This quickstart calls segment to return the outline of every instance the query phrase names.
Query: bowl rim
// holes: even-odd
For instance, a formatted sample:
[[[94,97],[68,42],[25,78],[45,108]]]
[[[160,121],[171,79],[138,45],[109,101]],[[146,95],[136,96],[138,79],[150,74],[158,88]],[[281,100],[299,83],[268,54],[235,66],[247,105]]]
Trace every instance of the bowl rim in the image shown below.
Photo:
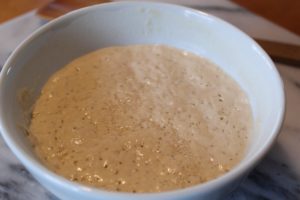
[[[212,180],[185,188],[154,193],[136,193],[111,191],[87,186],[74,182],[68,180],[46,168],[45,166],[34,159],[20,148],[9,133],[9,129],[5,123],[4,123],[6,116],[3,110],[3,103],[0,104],[0,130],[5,142],[17,157],[28,170],[35,173],[37,177],[41,176],[49,182],[70,191],[76,191],[93,197],[102,196],[113,198],[125,198],[123,197],[138,199],[153,198],[157,197],[164,198],[169,198],[181,196],[189,196],[204,192],[208,192],[220,188],[230,182],[241,177],[258,163],[271,147],[275,141],[280,131],[283,122],[285,111],[285,98],[283,82],[273,62],[264,50],[252,39],[241,30],[227,22],[219,18],[201,11],[183,6],[169,3],[154,2],[138,1],[140,2],[126,1],[120,2],[112,2],[95,5],[79,9],[66,14],[51,21],[42,26],[29,35],[22,43],[20,43],[6,61],[2,69],[0,77],[0,99],[4,99],[5,82],[7,75],[9,72],[11,64],[25,47],[40,36],[50,30],[58,24],[91,11],[99,10],[101,13],[101,9],[135,5],[156,7],[166,7],[175,9],[179,12],[188,11],[193,13],[200,17],[208,17],[216,23],[225,25],[234,32],[239,32],[243,38],[252,43],[260,52],[266,63],[271,67],[274,77],[281,87],[278,89],[281,107],[279,108],[276,123],[270,131],[270,135],[264,146],[249,159],[243,161],[243,165],[239,164],[228,172]]]

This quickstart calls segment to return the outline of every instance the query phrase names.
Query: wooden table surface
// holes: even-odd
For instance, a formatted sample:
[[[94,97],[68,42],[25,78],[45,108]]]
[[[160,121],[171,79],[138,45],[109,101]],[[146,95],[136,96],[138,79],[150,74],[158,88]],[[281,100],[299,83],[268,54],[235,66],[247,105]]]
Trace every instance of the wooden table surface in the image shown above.
[[[242,6],[274,22],[299,35],[300,35],[300,0],[231,0],[234,2],[241,5]]]
[[[34,9],[42,7],[54,0],[0,0],[0,23],[2,23],[17,16]]]
[[[300,0],[231,0],[258,14],[278,24],[299,35],[300,35]],[[55,1],[55,2],[64,3],[68,4],[73,1],[76,5],[82,5],[84,1],[82,0],[0,0],[0,24],[19,15],[34,9],[44,7],[48,4]],[[103,0],[89,0],[93,3],[99,2],[103,2]],[[44,12],[49,12],[49,5]]]

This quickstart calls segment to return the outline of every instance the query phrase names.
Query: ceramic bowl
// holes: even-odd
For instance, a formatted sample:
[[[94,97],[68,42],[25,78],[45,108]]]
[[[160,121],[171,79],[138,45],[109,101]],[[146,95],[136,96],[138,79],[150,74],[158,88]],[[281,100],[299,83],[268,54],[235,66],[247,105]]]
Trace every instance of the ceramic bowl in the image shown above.
[[[93,6],[75,11],[52,21],[36,31],[15,49],[2,70],[0,82],[0,126],[2,135],[7,144],[18,158],[41,184],[59,198],[69,200],[125,200],[168,200],[217,199],[225,196],[234,189],[254,166],[266,153],[274,142],[281,126],[284,114],[284,93],[282,81],[273,63],[265,52],[248,36],[227,22],[202,12],[181,6],[160,3],[140,2],[118,2]],[[30,94],[26,99],[26,108],[32,106],[43,85],[50,75],[75,58],[92,51],[100,48],[117,45],[128,45],[131,44],[165,44],[195,53],[210,59],[236,80],[245,91],[249,97],[253,112],[254,128],[250,143],[245,156],[239,164],[226,174],[208,182],[191,187],[167,192],[137,194],[106,191],[85,186],[69,181],[47,169],[39,160],[34,153],[22,127],[28,123],[30,115],[24,111],[24,107],[18,100],[19,92],[26,88],[30,90]]]

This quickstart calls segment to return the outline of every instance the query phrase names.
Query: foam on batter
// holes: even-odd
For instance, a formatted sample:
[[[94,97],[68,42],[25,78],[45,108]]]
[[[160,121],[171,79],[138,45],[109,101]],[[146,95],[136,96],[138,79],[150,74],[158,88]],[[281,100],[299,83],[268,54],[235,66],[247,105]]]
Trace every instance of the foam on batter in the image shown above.
[[[246,96],[237,83],[216,66],[207,60],[188,52],[161,45],[138,45],[134,46],[114,47],[101,49],[76,59],[56,73],[49,79],[35,105],[30,126],[29,136],[39,157],[52,170],[68,179],[89,185],[110,190],[132,192],[156,192],[183,188],[210,180],[223,174],[234,167],[243,157],[251,129],[252,121],[251,110]]]

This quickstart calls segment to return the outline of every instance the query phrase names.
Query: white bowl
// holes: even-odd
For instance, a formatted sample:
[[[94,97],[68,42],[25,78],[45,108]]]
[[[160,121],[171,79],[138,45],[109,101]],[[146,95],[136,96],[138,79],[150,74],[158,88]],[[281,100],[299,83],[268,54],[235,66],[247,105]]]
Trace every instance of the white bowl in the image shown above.
[[[280,77],[273,63],[264,51],[253,40],[233,26],[217,18],[195,10],[179,6],[159,3],[133,2],[121,2],[98,5],[78,10],[50,22],[35,32],[20,45],[9,58],[2,71],[0,83],[0,105],[1,133],[6,142],[13,152],[39,182],[49,190],[62,199],[75,200],[123,199],[138,200],[142,199],[153,200],[169,200],[216,199],[222,197],[232,191],[270,148],[277,136],[283,120],[285,103],[283,85]],[[217,64],[226,72],[236,80],[249,96],[254,116],[254,130],[248,150],[243,160],[234,169],[222,176],[208,182],[184,189],[166,192],[138,194],[111,192],[85,186],[69,181],[50,171],[42,164],[35,155],[23,131],[19,126],[24,124],[29,115],[24,115],[24,111],[17,99],[18,93],[22,88],[30,88],[32,92],[29,105],[33,104],[41,88],[49,76],[74,58],[99,48],[116,45],[139,44],[155,44],[165,44],[190,51],[208,58]]]

